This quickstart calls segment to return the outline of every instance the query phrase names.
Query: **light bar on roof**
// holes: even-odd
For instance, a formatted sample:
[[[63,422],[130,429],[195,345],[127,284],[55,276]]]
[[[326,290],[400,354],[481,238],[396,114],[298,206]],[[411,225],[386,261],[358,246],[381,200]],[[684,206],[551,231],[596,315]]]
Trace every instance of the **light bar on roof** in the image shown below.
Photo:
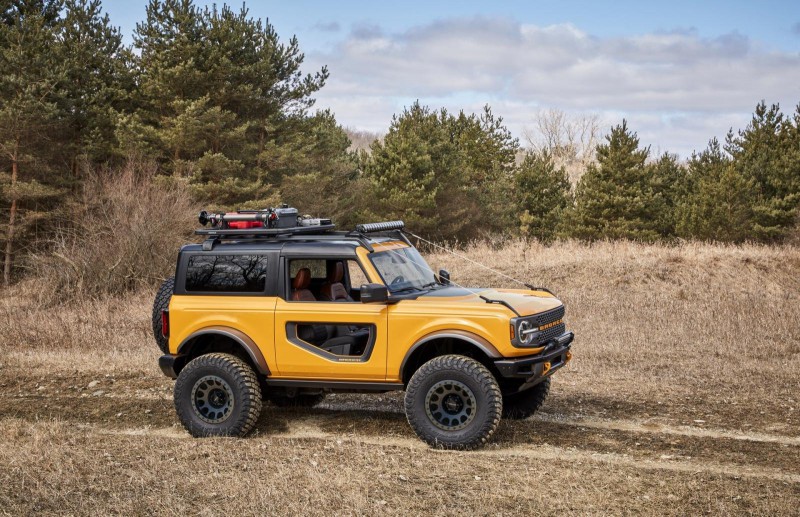
[[[360,224],[356,226],[356,231],[360,233],[368,233],[383,232],[397,230],[402,230],[404,227],[404,221],[394,221]]]

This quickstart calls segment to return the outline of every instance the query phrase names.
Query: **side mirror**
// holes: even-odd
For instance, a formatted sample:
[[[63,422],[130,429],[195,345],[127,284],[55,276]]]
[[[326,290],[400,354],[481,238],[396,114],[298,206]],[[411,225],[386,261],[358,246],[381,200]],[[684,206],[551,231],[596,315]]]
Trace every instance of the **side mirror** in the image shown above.
[[[388,296],[389,294],[388,289],[384,284],[371,283],[361,285],[360,290],[360,299],[362,303],[384,303],[388,301]]]
[[[447,270],[443,269],[440,269],[438,274],[438,278],[439,282],[443,285],[449,285],[450,283],[450,274]]]

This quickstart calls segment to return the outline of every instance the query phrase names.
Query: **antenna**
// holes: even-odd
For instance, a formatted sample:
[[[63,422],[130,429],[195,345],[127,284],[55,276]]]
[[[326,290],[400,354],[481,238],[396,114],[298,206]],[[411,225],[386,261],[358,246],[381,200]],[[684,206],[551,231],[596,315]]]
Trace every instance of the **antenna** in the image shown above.
[[[440,249],[450,254],[467,261],[484,269],[492,272],[500,276],[510,280],[531,290],[543,291],[551,294],[555,296],[553,292],[548,289],[543,287],[533,286],[532,284],[526,283],[500,271],[485,265],[466,256],[455,252],[443,246],[423,238],[411,232],[407,231],[409,235],[438,249]]]

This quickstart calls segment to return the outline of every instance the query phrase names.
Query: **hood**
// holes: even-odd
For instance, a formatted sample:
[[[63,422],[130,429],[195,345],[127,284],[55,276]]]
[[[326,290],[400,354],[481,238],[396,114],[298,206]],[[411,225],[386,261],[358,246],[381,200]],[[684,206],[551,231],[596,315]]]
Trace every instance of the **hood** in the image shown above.
[[[464,288],[452,286],[433,290],[418,297],[417,300],[424,301],[443,301],[443,299],[457,303],[483,304],[487,303],[481,296],[491,301],[502,302],[512,307],[521,316],[527,316],[543,312],[561,306],[562,302],[549,292],[543,291],[520,290],[508,289]]]

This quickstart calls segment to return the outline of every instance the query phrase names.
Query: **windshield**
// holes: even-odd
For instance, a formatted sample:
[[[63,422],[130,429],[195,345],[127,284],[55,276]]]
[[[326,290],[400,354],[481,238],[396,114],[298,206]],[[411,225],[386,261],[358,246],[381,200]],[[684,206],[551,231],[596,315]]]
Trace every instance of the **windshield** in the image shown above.
[[[417,250],[411,247],[394,249],[376,252],[370,255],[371,260],[384,282],[392,293],[403,291],[417,290],[436,286],[437,282],[433,272]]]

